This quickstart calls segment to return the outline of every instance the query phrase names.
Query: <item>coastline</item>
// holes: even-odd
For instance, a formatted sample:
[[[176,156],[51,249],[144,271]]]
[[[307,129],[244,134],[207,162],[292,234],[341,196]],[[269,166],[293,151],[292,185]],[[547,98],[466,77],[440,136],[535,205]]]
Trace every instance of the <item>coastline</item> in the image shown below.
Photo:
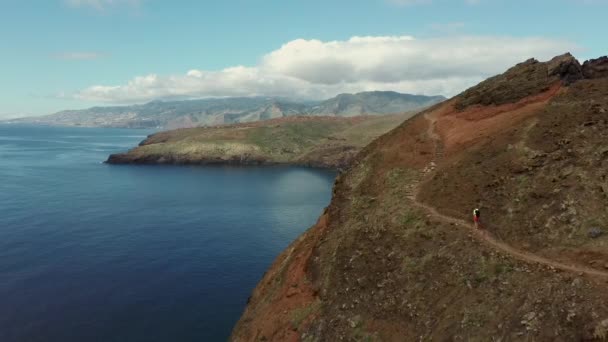
[[[109,164],[184,165],[265,166],[279,165],[296,166],[340,170],[348,168],[362,149],[376,138],[400,125],[411,113],[373,117],[330,118],[326,117],[277,119],[260,122],[213,127],[205,127],[158,132],[150,135],[129,151],[109,155],[105,162]]]
[[[354,158],[350,158],[337,162],[329,162],[320,160],[316,161],[278,161],[260,158],[243,158],[235,157],[227,159],[225,158],[210,158],[210,157],[195,159],[182,158],[173,156],[153,155],[142,157],[133,157],[128,153],[122,153],[112,154],[102,163],[113,165],[158,165],[187,166],[219,166],[242,167],[273,167],[278,166],[297,167],[314,168],[342,172],[350,167]]]

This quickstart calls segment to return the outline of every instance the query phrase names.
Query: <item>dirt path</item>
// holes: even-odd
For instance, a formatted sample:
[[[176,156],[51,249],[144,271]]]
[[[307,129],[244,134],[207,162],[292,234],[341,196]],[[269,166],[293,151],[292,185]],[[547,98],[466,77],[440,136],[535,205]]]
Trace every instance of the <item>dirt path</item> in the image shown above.
[[[421,181],[414,188],[410,196],[410,198],[416,206],[426,211],[432,216],[441,220],[469,230],[470,234],[482,242],[518,260],[523,261],[528,263],[545,265],[551,269],[560,270],[585,275],[608,278],[608,272],[595,269],[579,265],[566,264],[542,257],[538,255],[520,250],[498,240],[486,230],[481,230],[477,229],[469,222],[439,213],[436,208],[432,207],[417,200],[417,195],[420,189]],[[435,131],[435,126],[436,118],[432,117],[429,113],[425,113],[425,117],[429,122],[428,135],[435,141],[435,155],[432,164],[433,170],[438,162],[443,156],[443,144],[440,137]]]

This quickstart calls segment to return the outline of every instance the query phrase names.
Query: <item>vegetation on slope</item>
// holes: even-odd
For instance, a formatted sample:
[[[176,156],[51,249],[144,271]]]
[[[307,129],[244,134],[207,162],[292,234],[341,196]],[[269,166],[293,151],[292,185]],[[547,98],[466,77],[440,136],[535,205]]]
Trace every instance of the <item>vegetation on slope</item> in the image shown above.
[[[552,63],[538,63],[531,69],[525,64],[508,72],[533,81],[520,95],[496,94],[511,86],[500,76],[453,99],[411,119],[366,147],[349,170],[336,180],[332,202],[318,222],[279,256],[256,288],[231,338],[236,341],[333,340],[359,341],[464,340],[494,341],[509,340],[563,341],[605,339],[608,323],[608,259],[608,235],[587,235],[587,226],[605,231],[608,222],[604,214],[608,199],[603,193],[603,142],[607,133],[608,87],[606,78],[581,79],[571,59],[562,57],[557,70]],[[486,232],[475,233],[457,219],[470,220],[471,209],[480,205]],[[510,250],[497,249],[493,240],[508,245]],[[555,252],[566,245],[572,249],[567,253]],[[478,102],[486,96],[495,99],[489,103]],[[578,225],[589,218],[594,222]]]
[[[337,168],[345,167],[360,149],[374,139],[398,125],[411,114],[372,117],[335,118],[329,117],[294,117],[286,119],[278,119],[253,123],[204,128],[183,129],[158,133],[149,137],[136,148],[126,153],[109,156],[108,162],[115,163],[197,164],[233,164],[246,165],[269,164],[291,164]]]
[[[515,245],[558,258],[563,258],[586,264],[602,269],[608,269],[608,252],[605,240],[589,238],[604,233],[608,220],[606,207],[608,196],[607,170],[608,166],[608,78],[593,80],[582,80],[570,86],[568,90],[555,97],[543,108],[526,117],[522,117],[520,123],[502,130],[477,142],[475,147],[452,163],[446,165],[423,192],[423,199],[427,202],[461,216],[468,215],[467,204],[474,203],[489,215],[488,220],[495,234]]]

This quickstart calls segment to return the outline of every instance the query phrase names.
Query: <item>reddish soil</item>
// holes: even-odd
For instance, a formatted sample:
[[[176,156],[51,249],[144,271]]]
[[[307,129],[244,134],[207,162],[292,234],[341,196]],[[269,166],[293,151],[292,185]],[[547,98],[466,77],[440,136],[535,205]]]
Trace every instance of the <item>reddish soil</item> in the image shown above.
[[[306,308],[310,307],[318,298],[315,289],[311,286],[309,264],[313,249],[327,228],[327,214],[323,214],[315,225],[288,247],[274,262],[256,288],[241,319],[235,328],[235,332],[231,338],[235,341],[299,341],[298,329],[302,329],[310,317],[299,317],[302,321],[300,327],[294,326],[294,312],[301,309],[305,316]],[[265,298],[270,294],[270,300],[255,302],[259,298]],[[311,315],[316,313],[311,311]]]
[[[474,144],[480,139],[492,136],[504,129],[518,124],[543,109],[552,98],[560,92],[561,84],[557,81],[550,89],[542,93],[526,97],[517,102],[494,106],[483,106],[477,105],[468,107],[463,110],[457,110],[454,106],[455,101],[448,101],[440,108],[430,113],[431,117],[436,120],[437,130],[443,141],[447,154],[454,154]]]
[[[433,141],[428,139],[427,132],[429,128],[429,122],[425,119],[423,115],[417,115],[394,130],[386,134],[369,145],[361,152],[358,158],[362,163],[372,163],[378,166],[373,169],[375,175],[366,179],[370,182],[365,184],[366,188],[381,190],[384,184],[381,184],[387,172],[398,168],[407,169],[423,169],[433,158],[434,148]]]

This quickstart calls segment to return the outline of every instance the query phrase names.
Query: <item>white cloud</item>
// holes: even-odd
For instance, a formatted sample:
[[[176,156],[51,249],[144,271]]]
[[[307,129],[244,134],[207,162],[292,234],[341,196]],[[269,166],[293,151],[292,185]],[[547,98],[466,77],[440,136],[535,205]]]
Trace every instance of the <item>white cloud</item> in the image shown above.
[[[63,60],[93,60],[101,58],[106,57],[106,54],[97,52],[77,51],[67,52],[60,53],[53,55],[53,58]]]
[[[73,7],[91,7],[97,10],[104,10],[109,7],[113,6],[122,5],[126,5],[130,6],[135,7],[139,6],[143,0],[63,0],[67,5]]]
[[[257,66],[237,66],[215,71],[193,69],[182,75],[150,75],[136,77],[124,85],[96,85],[79,91],[75,96],[81,99],[114,103],[127,103],[147,101],[155,99],[236,96],[281,96],[305,98],[327,98],[343,92],[354,92],[372,90],[390,90],[420,94],[440,94],[451,96],[491,75],[503,72],[506,68],[531,57],[545,60],[557,55],[577,48],[575,44],[566,41],[531,37],[525,38],[482,36],[463,36],[419,39],[409,36],[381,36],[377,37],[354,37],[346,41],[294,40],[265,55]]]

